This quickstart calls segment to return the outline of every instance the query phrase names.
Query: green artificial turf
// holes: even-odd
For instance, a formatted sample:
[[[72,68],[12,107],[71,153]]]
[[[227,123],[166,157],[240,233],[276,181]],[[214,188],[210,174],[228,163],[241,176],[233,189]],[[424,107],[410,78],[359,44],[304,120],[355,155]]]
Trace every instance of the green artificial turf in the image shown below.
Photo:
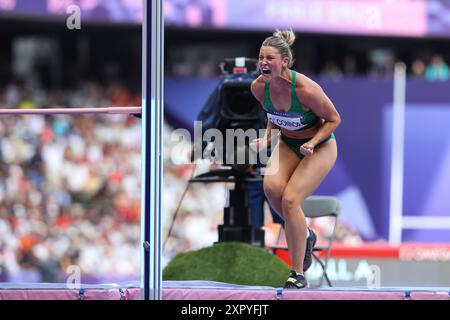
[[[279,287],[283,285],[289,274],[289,269],[287,265],[274,255],[270,253],[266,249],[239,242],[222,242],[207,248],[185,253],[181,253],[175,256],[163,270],[163,280],[206,280],[223,282],[244,285],[266,286]]]

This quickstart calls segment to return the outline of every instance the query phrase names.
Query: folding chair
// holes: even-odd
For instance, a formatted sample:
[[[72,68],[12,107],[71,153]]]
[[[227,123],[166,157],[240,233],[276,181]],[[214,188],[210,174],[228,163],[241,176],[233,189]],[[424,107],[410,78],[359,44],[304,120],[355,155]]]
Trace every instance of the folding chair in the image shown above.
[[[324,278],[329,286],[332,286],[326,270],[331,250],[333,239],[335,234],[338,217],[340,209],[340,203],[337,197],[331,196],[310,196],[302,203],[302,208],[306,217],[312,219],[329,216],[333,218],[332,232],[327,237],[327,243],[322,246],[315,246],[313,249],[313,257],[318,262],[322,269],[322,276],[320,280],[319,286],[321,286]],[[319,252],[321,251],[325,251],[325,258],[323,259],[319,258],[315,252]]]
[[[337,222],[340,209],[340,203],[337,197],[331,196],[321,196],[310,196],[303,201],[302,208],[306,218],[314,219],[324,217],[332,217],[332,232],[327,237],[327,244],[320,246],[316,245],[313,249],[313,257],[318,262],[322,269],[322,277],[321,275],[319,286],[322,286],[323,278],[331,288],[332,285],[326,270],[336,229]],[[279,249],[288,249],[285,247],[279,246],[277,240],[277,244],[271,247],[275,253]],[[325,258],[321,259],[315,252],[325,251]],[[280,235],[281,233],[283,228],[280,228]]]

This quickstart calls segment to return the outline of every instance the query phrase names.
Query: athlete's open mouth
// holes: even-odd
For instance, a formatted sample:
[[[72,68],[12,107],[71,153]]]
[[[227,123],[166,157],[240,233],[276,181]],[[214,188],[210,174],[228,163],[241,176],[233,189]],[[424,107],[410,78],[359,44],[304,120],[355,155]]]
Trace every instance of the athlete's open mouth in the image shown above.
[[[261,71],[263,72],[261,73],[265,74],[269,74],[272,72],[270,70],[266,69]]]

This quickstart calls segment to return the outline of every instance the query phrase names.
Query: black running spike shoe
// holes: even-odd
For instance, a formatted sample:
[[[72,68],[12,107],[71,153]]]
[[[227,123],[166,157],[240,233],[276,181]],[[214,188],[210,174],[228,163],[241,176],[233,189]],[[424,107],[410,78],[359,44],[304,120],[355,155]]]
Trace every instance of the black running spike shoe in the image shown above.
[[[317,236],[311,228],[308,228],[310,233],[308,238],[307,239],[307,244],[305,252],[305,255],[303,263],[303,271],[305,272],[309,269],[312,264],[312,252],[317,240]]]
[[[290,275],[286,282],[284,286],[285,289],[300,289],[307,288],[308,284],[306,278],[302,275],[298,274],[293,270],[291,270]]]

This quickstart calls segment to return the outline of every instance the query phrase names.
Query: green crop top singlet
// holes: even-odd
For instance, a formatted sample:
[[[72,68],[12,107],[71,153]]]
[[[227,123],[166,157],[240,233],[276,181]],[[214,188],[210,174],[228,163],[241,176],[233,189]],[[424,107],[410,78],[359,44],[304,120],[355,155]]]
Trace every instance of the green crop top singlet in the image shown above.
[[[296,83],[296,72],[292,69],[291,101],[291,106],[287,112],[282,112],[275,110],[272,103],[270,99],[269,82],[265,82],[264,93],[264,101],[267,111],[267,115],[270,121],[280,127],[289,130],[301,130],[306,129],[314,125],[319,121],[319,117],[311,111],[306,111],[302,108],[300,103],[296,95],[295,87]]]

